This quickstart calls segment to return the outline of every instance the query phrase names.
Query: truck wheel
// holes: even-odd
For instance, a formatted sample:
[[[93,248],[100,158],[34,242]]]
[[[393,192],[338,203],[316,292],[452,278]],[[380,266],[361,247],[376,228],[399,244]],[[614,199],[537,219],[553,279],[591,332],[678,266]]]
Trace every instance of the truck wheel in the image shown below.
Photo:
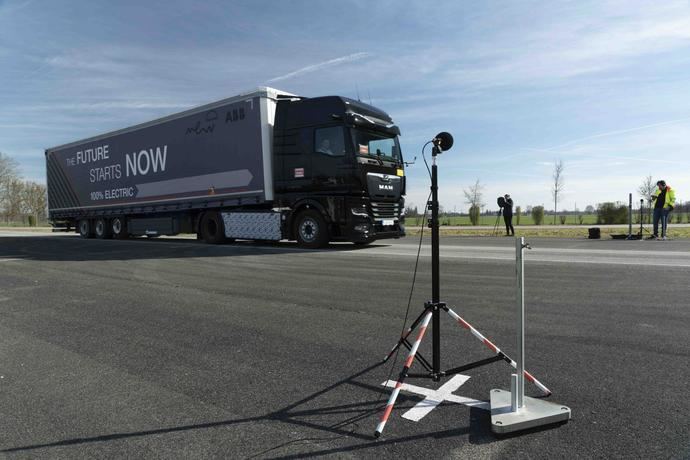
[[[94,230],[95,236],[100,239],[109,239],[112,235],[110,231],[110,228],[106,219],[100,218],[95,221]]]
[[[93,236],[93,232],[91,222],[87,219],[83,219],[79,221],[79,233],[82,238],[92,238]]]
[[[299,214],[296,223],[295,232],[298,244],[303,247],[308,248],[322,248],[328,245],[329,239],[329,235],[327,225],[324,219],[319,212],[312,210],[306,210]]]
[[[114,238],[119,239],[126,239],[128,236],[126,221],[124,217],[116,217],[111,220],[110,225],[111,232]]]
[[[200,233],[203,240],[209,244],[219,244],[225,242],[225,234],[223,221],[219,212],[206,212],[202,217],[200,224]]]

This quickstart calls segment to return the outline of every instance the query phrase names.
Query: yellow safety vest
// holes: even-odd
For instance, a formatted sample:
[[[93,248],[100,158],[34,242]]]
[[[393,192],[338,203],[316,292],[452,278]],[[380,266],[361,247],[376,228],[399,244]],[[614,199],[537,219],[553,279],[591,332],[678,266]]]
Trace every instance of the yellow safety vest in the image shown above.
[[[675,205],[675,194],[674,190],[672,190],[670,186],[666,186],[666,191],[665,200],[663,208],[666,209],[672,209]],[[654,207],[657,199],[661,191],[657,188],[654,193],[652,200],[652,207]]]

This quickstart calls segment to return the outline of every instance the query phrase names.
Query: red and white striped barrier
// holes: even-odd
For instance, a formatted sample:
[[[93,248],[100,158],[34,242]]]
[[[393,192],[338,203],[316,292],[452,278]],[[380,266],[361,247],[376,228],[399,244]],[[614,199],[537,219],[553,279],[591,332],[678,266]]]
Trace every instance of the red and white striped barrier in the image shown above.
[[[495,345],[485,337],[476,329],[459,316],[451,309],[447,307],[447,311],[451,317],[455,320],[462,326],[467,329],[488,348],[495,353],[503,356],[510,363],[513,368],[517,369],[517,363],[509,357]],[[525,369],[524,374],[525,378],[534,384],[547,396],[551,394],[551,391],[528,372]]]
[[[404,381],[413,362],[417,351],[432,317],[433,312],[429,310],[426,314],[422,322],[417,339],[416,340],[411,348],[404,366],[396,383],[387,403],[385,410],[377,427],[374,435],[378,438],[381,434],[387,422],[397,398]]]

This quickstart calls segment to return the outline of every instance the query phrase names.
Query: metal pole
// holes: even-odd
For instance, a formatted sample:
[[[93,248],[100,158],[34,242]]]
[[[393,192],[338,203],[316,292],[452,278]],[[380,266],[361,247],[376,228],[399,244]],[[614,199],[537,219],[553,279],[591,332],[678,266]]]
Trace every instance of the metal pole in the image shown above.
[[[432,341],[433,354],[432,358],[433,376],[433,381],[440,381],[440,313],[438,305],[440,301],[439,251],[439,247],[438,192],[437,171],[436,156],[439,151],[438,147],[434,146],[432,157],[432,183],[431,187],[432,195],[432,302],[434,306],[433,312]]]
[[[632,193],[629,193],[629,228],[628,237],[626,238],[631,239],[632,237],[632,215],[633,211],[632,206]]]
[[[643,204],[644,200],[640,198],[640,239],[643,239]]]
[[[518,378],[517,385],[517,407],[522,409],[524,402],[524,371],[525,369],[524,362],[525,347],[524,340],[524,259],[523,259],[525,243],[524,237],[516,238],[516,270],[518,315],[519,319],[518,324],[518,340],[517,369]]]
[[[516,239],[516,267],[517,301],[519,314],[518,329],[518,349],[517,364],[518,374],[511,374],[511,393],[498,389],[493,389],[490,394],[492,432],[506,433],[562,421],[570,420],[570,409],[566,406],[524,396],[525,326],[524,289],[524,249],[531,247],[525,243],[524,236]],[[510,411],[506,410],[509,405]]]
[[[519,379],[517,374],[511,374],[511,384],[510,388],[511,396],[511,412],[515,412],[519,409],[518,402],[518,394],[517,387]]]

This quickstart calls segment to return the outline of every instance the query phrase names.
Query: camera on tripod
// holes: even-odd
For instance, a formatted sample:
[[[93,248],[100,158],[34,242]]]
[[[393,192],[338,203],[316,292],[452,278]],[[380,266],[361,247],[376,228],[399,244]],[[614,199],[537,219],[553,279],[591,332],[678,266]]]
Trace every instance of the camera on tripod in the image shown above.
[[[501,215],[501,209],[505,207],[506,205],[506,201],[504,197],[503,196],[499,196],[497,199],[497,204],[499,207],[498,215]]]

